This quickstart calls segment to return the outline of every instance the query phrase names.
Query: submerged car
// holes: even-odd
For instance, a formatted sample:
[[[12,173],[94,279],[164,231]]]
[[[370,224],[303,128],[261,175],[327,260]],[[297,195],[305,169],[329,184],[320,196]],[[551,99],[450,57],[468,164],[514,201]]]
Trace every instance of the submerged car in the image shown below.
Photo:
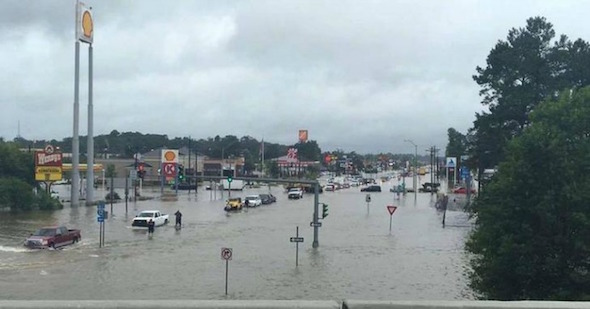
[[[381,186],[377,185],[372,185],[361,189],[360,191],[363,192],[381,192]]]
[[[81,239],[81,235],[80,230],[76,229],[68,229],[64,226],[58,226],[54,227],[45,227],[38,230],[25,240],[24,245],[29,248],[34,248],[38,249],[47,248],[54,248],[72,244],[77,243]]]
[[[262,204],[270,204],[276,202],[276,197],[273,195],[269,193],[267,194],[259,194],[260,198],[261,198]]]
[[[256,207],[262,205],[262,201],[260,196],[256,194],[257,195],[249,195],[245,197],[244,204],[248,207]]]
[[[467,194],[467,189],[464,187],[458,187],[454,189],[453,188],[453,193],[458,194]],[[472,195],[476,193],[476,190],[472,188],[470,191]]]
[[[146,210],[141,212],[133,219],[132,226],[135,227],[148,227],[148,220],[153,220],[156,226],[160,226],[168,223],[169,219],[169,214],[163,214],[158,210]]]
[[[288,192],[288,199],[299,199],[303,197],[303,190],[300,188],[290,188]]]
[[[224,208],[225,211],[238,211],[242,209],[242,202],[241,198],[237,197],[239,198],[230,198],[226,201],[226,205]]]

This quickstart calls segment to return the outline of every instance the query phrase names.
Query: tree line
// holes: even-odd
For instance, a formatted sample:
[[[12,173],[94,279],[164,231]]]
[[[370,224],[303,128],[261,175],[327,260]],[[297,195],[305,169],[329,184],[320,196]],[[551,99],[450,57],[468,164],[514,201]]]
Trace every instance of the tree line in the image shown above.
[[[499,40],[487,57],[485,67],[477,67],[473,79],[480,87],[481,103],[489,109],[476,114],[472,127],[465,135],[452,128],[448,130],[447,156],[469,155],[468,165],[473,169],[497,168],[498,172],[479,194],[469,209],[477,224],[467,240],[466,248],[471,255],[470,285],[480,298],[506,300],[538,299],[543,300],[586,300],[590,298],[590,209],[587,205],[590,181],[587,169],[589,165],[590,135],[590,45],[582,39],[570,40],[565,34],[557,37],[552,24],[542,16],[527,19],[525,27],[509,29],[506,40]]]

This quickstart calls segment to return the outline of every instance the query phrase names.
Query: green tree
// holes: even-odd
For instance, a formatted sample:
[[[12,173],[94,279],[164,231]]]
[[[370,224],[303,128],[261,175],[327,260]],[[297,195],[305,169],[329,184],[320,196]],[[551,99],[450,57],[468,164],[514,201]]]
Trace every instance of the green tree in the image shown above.
[[[272,178],[278,178],[279,176],[279,167],[277,162],[275,161],[270,161],[270,163],[266,165],[268,170],[268,175],[269,173]]]
[[[477,75],[472,77],[482,88],[479,95],[483,96],[482,104],[489,106],[492,117],[488,117],[484,114],[477,115],[478,119],[485,118],[486,121],[474,123],[475,144],[470,148],[474,151],[469,155],[476,157],[484,152],[479,147],[485,147],[488,152],[501,154],[507,141],[516,136],[528,125],[530,112],[546,97],[561,89],[558,80],[560,73],[560,67],[553,65],[551,41],[555,36],[552,24],[542,17],[535,17],[527,20],[526,27],[518,29],[514,28],[509,31],[506,41],[499,41],[487,57],[487,64],[486,68],[476,67]],[[483,145],[476,140],[485,139],[479,135],[492,135],[502,137],[494,143]],[[502,156],[500,155],[491,165],[496,165]],[[481,126],[484,122],[488,126]]]
[[[467,146],[467,141],[466,136],[462,134],[453,128],[448,128],[448,142],[445,153],[447,157],[459,157],[462,155],[466,154]]]
[[[17,211],[19,210],[26,211],[34,209],[34,197],[32,193],[33,188],[23,180],[14,178],[0,178],[0,207],[9,207],[11,211]]]
[[[109,164],[106,166],[105,177],[109,178],[117,176],[116,169],[114,164]]]
[[[321,161],[321,155],[322,153],[320,148],[315,140],[311,140],[304,143],[298,143],[294,146],[298,151],[298,156],[299,160],[306,161]]]
[[[476,218],[476,226],[467,243],[467,248],[473,255],[472,261],[471,287],[483,298],[505,300],[534,299],[555,300],[589,300],[590,296],[590,211],[587,204],[590,199],[590,178],[587,174],[590,164],[590,134],[590,88],[584,88],[578,91],[565,92],[556,100],[548,101],[539,106],[531,115],[531,124],[521,135],[508,143],[505,161],[499,165],[497,174],[475,202],[472,210]]]

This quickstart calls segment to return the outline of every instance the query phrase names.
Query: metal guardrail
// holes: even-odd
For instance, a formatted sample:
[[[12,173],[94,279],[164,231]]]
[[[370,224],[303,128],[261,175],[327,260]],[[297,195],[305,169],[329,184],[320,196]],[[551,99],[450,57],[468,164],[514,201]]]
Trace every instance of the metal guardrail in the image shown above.
[[[382,301],[360,300],[345,300],[341,303],[334,301],[280,300],[62,300],[37,300],[33,301],[23,300],[0,300],[0,309],[36,309],[40,308],[55,309],[69,308],[92,309],[109,309],[113,308],[128,309],[161,309],[165,308],[176,309],[269,309],[273,308],[282,309],[590,309],[590,302],[531,301]]]

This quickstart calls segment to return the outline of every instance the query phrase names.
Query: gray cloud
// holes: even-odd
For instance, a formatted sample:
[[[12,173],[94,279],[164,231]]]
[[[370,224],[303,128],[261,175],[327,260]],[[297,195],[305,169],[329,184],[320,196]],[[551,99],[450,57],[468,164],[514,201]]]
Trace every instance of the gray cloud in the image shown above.
[[[324,150],[339,148],[363,153],[380,151],[413,152],[413,146],[402,141],[409,138],[418,144],[420,153],[430,145],[445,146],[447,129],[451,126],[464,133],[471,126],[475,113],[482,110],[477,86],[471,79],[477,65],[484,65],[487,54],[497,41],[505,38],[509,28],[522,26],[528,17],[542,15],[554,24],[557,33],[588,39],[590,30],[584,26],[590,2],[563,1],[271,1],[87,1],[93,8],[95,24],[94,64],[94,96],[95,134],[106,134],[112,130],[167,134],[171,137],[190,135],[197,138],[228,134],[252,136],[274,142],[294,143],[299,129],[307,129]],[[74,33],[74,1],[15,1],[0,2],[0,57],[3,61],[0,88],[0,136],[11,139],[16,135],[17,121],[21,122],[21,135],[26,138],[60,139],[72,135]],[[83,43],[81,61],[80,133],[86,133],[87,75],[87,48]]]

